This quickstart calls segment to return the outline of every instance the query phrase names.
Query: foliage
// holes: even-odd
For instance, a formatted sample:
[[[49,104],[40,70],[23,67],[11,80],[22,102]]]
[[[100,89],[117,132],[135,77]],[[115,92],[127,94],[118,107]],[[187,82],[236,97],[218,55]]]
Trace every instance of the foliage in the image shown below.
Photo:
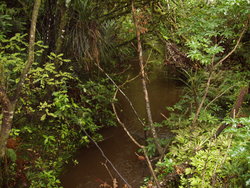
[[[5,36],[12,32],[19,32],[25,29],[24,26],[24,21],[22,17],[18,17],[18,15],[22,10],[19,8],[13,8],[7,7],[7,4],[3,1],[1,1],[0,4],[0,40]]]
[[[243,185],[247,186],[249,177],[249,167],[248,169],[249,159],[248,155],[249,149],[249,118],[233,119],[226,123],[233,123],[237,126],[241,124],[242,128],[233,127],[229,129],[218,138],[216,139],[212,139],[216,129],[203,123],[203,127],[196,127],[194,130],[192,126],[187,127],[187,128],[174,131],[176,135],[175,139],[172,144],[169,152],[165,157],[163,162],[159,162],[157,168],[160,173],[159,178],[163,179],[167,179],[169,174],[173,172],[173,166],[177,167],[185,164],[185,168],[179,172],[181,187],[213,187],[211,186],[220,187],[229,185],[233,187]]]
[[[25,147],[34,147],[32,141],[36,138],[39,142],[36,144],[42,144],[39,153],[44,154],[40,156],[42,161],[45,165],[47,163],[46,169],[55,169],[52,171],[41,171],[40,174],[30,174],[31,185],[36,187],[41,185],[36,183],[44,183],[46,178],[48,182],[45,187],[49,186],[51,182],[59,183],[56,177],[58,177],[58,171],[71,155],[81,146],[90,142],[75,122],[75,118],[79,118],[83,119],[84,127],[85,130],[89,130],[98,141],[102,137],[95,132],[101,128],[101,127],[114,125],[112,113],[107,108],[111,101],[105,97],[111,98],[112,93],[112,89],[109,89],[100,83],[100,85],[90,81],[84,84],[79,80],[75,79],[71,72],[57,72],[53,62],[57,57],[63,63],[68,63],[67,60],[62,59],[59,54],[59,57],[54,54],[50,56],[51,62],[46,63],[43,67],[36,66],[30,73],[28,83],[25,90],[29,92],[21,99],[22,103],[18,111],[21,116],[23,111],[26,111],[33,120],[32,124],[27,126],[20,134],[27,134],[27,127],[30,127],[30,136],[27,142],[32,142]],[[74,81],[74,88],[79,88],[75,91],[71,85]],[[49,158],[53,158],[54,162],[52,164]],[[40,181],[36,181],[36,176],[42,180]],[[47,92],[53,88],[53,92],[51,93]],[[44,168],[37,166],[38,170]],[[81,98],[78,97],[81,92]]]
[[[199,116],[197,125],[192,125],[192,120],[203,95],[206,85],[207,77],[207,73],[201,70],[197,71],[184,71],[185,78],[183,81],[187,87],[183,88],[183,94],[180,100],[172,107],[166,108],[172,113],[168,119],[164,120],[163,124],[171,127],[176,135],[169,148],[169,152],[165,155],[165,159],[161,162],[158,162],[157,170],[159,179],[166,183],[167,186],[170,183],[178,182],[180,187],[216,187],[229,186],[236,187],[244,185],[247,186],[249,177],[248,156],[249,150],[248,139],[249,118],[230,119],[226,117],[235,102],[240,88],[249,84],[244,81],[247,77],[247,71],[239,72],[232,66],[230,70],[225,70],[216,71],[212,78],[208,93],[205,100],[204,105]],[[214,136],[217,129],[221,123],[232,125],[232,127],[214,140]],[[177,178],[171,179],[173,173]]]
[[[58,180],[59,174],[63,166],[80,146],[88,144],[90,142],[75,121],[77,119],[81,119],[84,129],[90,131],[94,139],[98,141],[102,139],[101,135],[95,133],[101,128],[115,125],[113,115],[110,110],[110,105],[115,87],[109,85],[105,79],[91,81],[91,80],[83,82],[75,77],[72,68],[70,60],[64,59],[62,54],[57,55],[52,52],[48,57],[49,61],[41,65],[35,62],[26,79],[23,92],[16,110],[13,128],[11,134],[12,138],[23,139],[19,149],[21,153],[17,155],[15,150],[8,149],[7,155],[13,162],[20,159],[31,162],[27,166],[27,177],[30,182],[30,187],[59,187],[60,181]],[[8,89],[9,94],[12,95],[13,89],[17,81],[24,64],[26,57],[25,51],[27,44],[24,42],[27,35],[16,34],[13,38],[2,40],[1,47],[1,60],[3,67],[1,84],[4,84]],[[41,42],[37,42],[37,46],[36,55],[39,56],[45,47]],[[70,67],[66,70],[56,70],[55,62],[61,66]],[[10,168],[16,169],[15,163],[12,163]]]

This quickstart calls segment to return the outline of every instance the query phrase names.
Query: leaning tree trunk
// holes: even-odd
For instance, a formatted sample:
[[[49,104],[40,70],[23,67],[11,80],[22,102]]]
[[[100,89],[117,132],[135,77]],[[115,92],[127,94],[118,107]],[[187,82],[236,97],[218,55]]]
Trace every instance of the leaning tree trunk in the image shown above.
[[[25,80],[33,62],[34,62],[34,53],[35,35],[37,18],[39,9],[41,2],[41,0],[35,0],[34,8],[33,9],[31,25],[30,32],[30,36],[28,54],[28,60],[20,77],[20,80],[15,90],[14,94],[12,98],[9,97],[6,90],[4,82],[4,78],[3,67],[1,67],[0,71],[0,103],[2,110],[2,122],[0,126],[0,187],[8,187],[8,180],[6,177],[4,164],[4,160],[6,148],[7,141],[12,127],[12,123],[16,104],[19,97]]]
[[[2,119],[2,123],[0,127],[0,161],[2,160],[5,155],[6,144],[11,130],[13,117],[16,103],[19,97],[25,80],[33,62],[34,62],[34,53],[35,35],[37,18],[41,1],[42,0],[36,0],[34,5],[30,30],[29,48],[28,51],[28,60],[20,77],[20,80],[15,90],[13,97],[11,99],[7,94],[7,92],[4,87],[1,83],[0,90],[0,103],[2,107],[2,113],[3,117]]]
[[[143,55],[141,42],[140,37],[140,32],[139,27],[136,16],[136,10],[135,10],[133,2],[132,3],[132,11],[133,17],[136,33],[138,46],[137,46],[139,57],[139,62],[141,75],[142,79],[142,83],[144,95],[146,105],[146,109],[148,122],[153,138],[154,142],[156,146],[157,150],[161,156],[164,154],[163,148],[161,147],[159,142],[158,140],[158,136],[155,128],[153,124],[153,122],[151,110],[149,98],[146,81],[145,70],[144,71]]]
[[[233,118],[237,115],[244,101],[245,96],[248,94],[249,88],[250,87],[242,87],[236,100],[232,109],[230,113],[230,117]],[[218,128],[216,132],[215,137],[216,139],[221,133],[221,132],[229,126],[228,124],[224,124],[222,125]]]

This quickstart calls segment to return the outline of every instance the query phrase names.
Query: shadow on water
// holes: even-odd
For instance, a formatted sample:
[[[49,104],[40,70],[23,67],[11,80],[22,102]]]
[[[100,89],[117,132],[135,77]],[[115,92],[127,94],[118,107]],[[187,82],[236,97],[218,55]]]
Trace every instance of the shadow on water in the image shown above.
[[[135,153],[138,149],[136,145],[132,142],[120,126],[102,130],[101,134],[104,136],[104,141],[99,144],[109,159],[125,179],[135,188],[139,188],[143,181],[143,177],[148,176],[149,174],[145,161],[139,161]],[[94,145],[90,147],[79,150],[75,157],[78,160],[79,164],[75,166],[73,165],[68,166],[66,170],[61,177],[61,181],[64,188],[98,188],[101,183],[107,182],[108,184],[112,184],[111,178],[107,170],[103,164],[105,161],[100,152]],[[154,70],[149,75],[149,84],[148,88],[151,105],[153,120],[156,122],[160,122],[164,119],[161,113],[168,117],[168,113],[165,108],[174,104],[177,102],[180,91],[175,81],[166,78],[166,72],[161,70]],[[127,101],[120,95],[118,95],[118,101],[117,108],[120,119],[124,122],[127,127],[137,139],[143,138],[143,132],[142,127],[130,107]],[[141,117],[146,117],[144,99],[140,78],[128,83],[124,91],[131,101]],[[121,184],[123,183],[109,165],[107,165],[113,176],[117,178]],[[130,74],[135,75],[134,70]],[[162,134],[167,134],[167,132]]]

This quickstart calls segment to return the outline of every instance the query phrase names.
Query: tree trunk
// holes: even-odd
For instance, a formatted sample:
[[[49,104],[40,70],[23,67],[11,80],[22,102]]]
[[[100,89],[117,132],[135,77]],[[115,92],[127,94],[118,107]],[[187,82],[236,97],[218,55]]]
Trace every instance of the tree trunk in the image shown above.
[[[4,164],[4,159],[6,150],[6,146],[12,126],[13,116],[14,116],[15,106],[20,95],[23,85],[31,66],[34,61],[34,49],[35,39],[36,23],[39,9],[41,2],[41,0],[36,0],[34,6],[32,17],[30,32],[30,37],[28,53],[28,60],[22,73],[20,77],[20,79],[19,83],[18,83],[13,96],[12,99],[8,96],[4,86],[4,80],[3,67],[1,67],[0,71],[0,104],[2,108],[2,122],[0,126],[0,187],[8,187],[8,179],[6,179],[5,174],[4,174],[6,166],[2,165]]]
[[[13,105],[6,94],[6,93],[1,87],[0,89],[0,101],[2,108],[2,115],[3,115],[1,128],[0,131],[0,159],[2,159],[4,157],[5,153],[5,147],[8,139],[12,124],[13,117],[15,105]]]
[[[133,2],[132,3],[132,11],[134,23],[136,31],[137,41],[138,45],[137,48],[139,56],[139,62],[142,79],[142,83],[144,95],[146,106],[147,117],[149,126],[156,146],[157,150],[161,156],[164,154],[163,148],[160,145],[155,127],[154,128],[153,122],[151,110],[150,104],[147,87],[146,80],[145,72],[144,68],[143,57],[142,47],[140,37],[140,33],[138,24],[136,16],[136,10],[135,10]]]
[[[8,96],[6,91],[3,87],[3,85],[1,82],[0,91],[0,103],[2,107],[2,112],[3,116],[2,123],[0,127],[0,161],[2,160],[5,155],[5,150],[7,141],[11,130],[13,117],[16,103],[20,95],[25,79],[26,78],[31,66],[34,61],[34,49],[35,39],[36,23],[39,9],[41,2],[41,0],[36,0],[34,6],[32,17],[30,32],[30,37],[28,53],[28,60],[24,69],[20,77],[20,80],[15,90],[14,95],[11,100]]]
[[[60,0],[59,2],[60,16],[60,20],[58,34],[56,41],[55,50],[56,54],[58,54],[62,52],[63,41],[64,41],[65,28],[68,22],[68,8],[67,8],[65,0]]]

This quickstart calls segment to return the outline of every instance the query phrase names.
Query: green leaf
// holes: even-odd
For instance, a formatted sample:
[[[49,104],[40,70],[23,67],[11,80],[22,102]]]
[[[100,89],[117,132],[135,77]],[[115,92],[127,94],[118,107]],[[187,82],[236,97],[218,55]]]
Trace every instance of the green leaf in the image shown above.
[[[8,148],[6,151],[7,158],[8,156],[10,158],[12,162],[15,162],[17,158],[16,152],[12,149]]]
[[[44,121],[46,118],[46,114],[42,115],[43,116],[39,119],[42,121]]]

